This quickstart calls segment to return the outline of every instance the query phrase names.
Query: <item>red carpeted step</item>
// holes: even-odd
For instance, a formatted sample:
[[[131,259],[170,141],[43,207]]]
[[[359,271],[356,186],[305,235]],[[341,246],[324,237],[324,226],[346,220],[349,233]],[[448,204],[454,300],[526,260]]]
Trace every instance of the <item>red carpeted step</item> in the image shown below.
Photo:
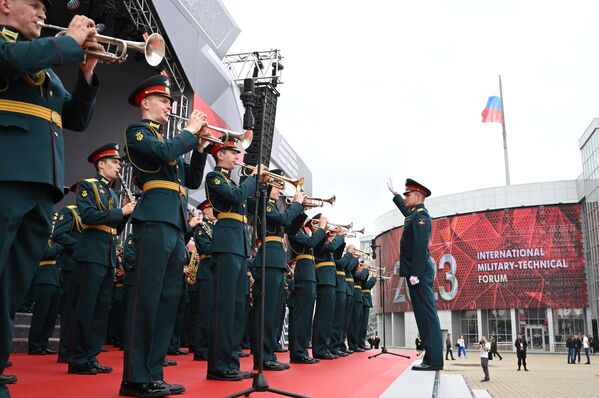
[[[292,365],[292,369],[282,372],[264,372],[270,387],[313,397],[378,397],[410,365],[413,360],[383,355],[373,359],[367,357],[377,351],[366,351],[332,361],[323,361],[314,365]],[[72,375],[67,373],[67,365],[56,363],[56,355],[44,356],[29,356],[25,354],[13,354],[10,358],[15,365],[6,372],[18,376],[18,383],[9,386],[12,398],[45,398],[50,396],[65,398],[94,398],[117,397],[122,374],[122,351],[112,350],[99,356],[100,363],[114,367],[114,373],[89,376]],[[251,386],[251,379],[238,382],[207,381],[205,377],[207,362],[192,361],[192,355],[170,357],[178,362],[178,366],[165,368],[166,382],[184,384],[188,392],[181,396],[196,397],[219,397],[236,392]],[[252,357],[241,358],[241,369],[251,371]],[[288,354],[279,354],[279,360],[289,362]],[[400,351],[393,351],[409,355],[415,358],[414,352]],[[260,397],[275,396],[261,393]]]

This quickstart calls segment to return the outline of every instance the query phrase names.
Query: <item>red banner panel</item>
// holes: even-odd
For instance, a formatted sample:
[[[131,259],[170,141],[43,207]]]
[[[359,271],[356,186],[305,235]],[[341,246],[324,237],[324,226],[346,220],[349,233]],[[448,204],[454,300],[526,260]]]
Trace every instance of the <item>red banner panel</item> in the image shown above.
[[[498,210],[441,218],[433,220],[430,253],[435,263],[436,275],[434,287],[438,310],[455,310],[525,308],[583,308],[587,306],[586,276],[579,205],[571,204]],[[412,311],[405,278],[399,278],[399,244],[404,227],[400,227],[385,233],[376,238],[379,258],[385,268],[384,275],[391,277],[386,282],[385,302],[386,310],[395,312]],[[375,300],[375,311],[380,312],[379,300]]]

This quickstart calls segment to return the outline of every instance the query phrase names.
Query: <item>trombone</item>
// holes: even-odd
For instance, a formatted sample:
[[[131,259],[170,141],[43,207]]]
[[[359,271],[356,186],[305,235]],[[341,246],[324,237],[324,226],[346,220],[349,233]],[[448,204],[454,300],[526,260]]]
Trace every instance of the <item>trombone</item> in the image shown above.
[[[244,132],[237,132],[227,129],[216,126],[211,125],[207,125],[208,129],[219,132],[224,134],[224,136],[220,138],[211,136],[207,137],[201,137],[205,140],[215,144],[221,144],[229,140],[229,138],[233,138],[238,141],[240,141],[243,149],[247,149],[251,145],[253,138],[253,134],[252,130],[247,130]],[[188,118],[171,113],[169,116],[180,120],[177,124],[177,129],[181,131],[184,127],[184,123],[188,121]],[[222,139],[224,137],[224,142]]]
[[[159,33],[154,33],[149,36],[147,40],[139,42],[125,40],[99,34],[93,35],[99,43],[116,46],[114,52],[107,51],[85,50],[85,53],[89,56],[107,62],[111,63],[115,62],[120,63],[124,62],[127,58],[127,53],[130,49],[144,54],[147,62],[151,66],[156,66],[160,64],[165,55],[165,40]],[[62,36],[66,34],[67,28],[48,24],[38,21],[37,23],[40,27],[59,31],[55,36]]]
[[[310,197],[307,197],[304,199],[303,206],[308,208],[323,207],[325,203],[327,203],[333,206],[335,204],[336,198],[334,194],[331,198],[326,199]],[[285,196],[285,202],[288,206],[293,203],[293,197],[289,196]]]
[[[304,176],[297,179],[291,179],[293,178],[283,176],[267,171],[267,176],[272,180],[268,184],[280,189],[285,189],[285,183],[289,183],[295,186],[298,193],[302,190],[304,182]],[[256,166],[249,165],[242,163],[238,163],[239,167],[240,165],[245,176],[249,176],[256,168]],[[249,172],[248,174],[246,171],[247,169]]]

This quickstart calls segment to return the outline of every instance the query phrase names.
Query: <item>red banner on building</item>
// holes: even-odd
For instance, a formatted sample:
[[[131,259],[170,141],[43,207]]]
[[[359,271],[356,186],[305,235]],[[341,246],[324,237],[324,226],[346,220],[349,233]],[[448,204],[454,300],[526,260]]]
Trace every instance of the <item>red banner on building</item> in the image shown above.
[[[574,204],[498,210],[441,218],[433,220],[430,252],[436,266],[435,291],[438,309],[447,310],[527,308],[583,308],[587,306],[586,276],[579,206]],[[399,244],[403,229],[401,227],[384,233],[375,239],[380,247],[379,258],[385,268],[385,275],[391,277],[386,283],[385,311],[412,311],[406,281],[399,277]],[[375,311],[379,311],[379,300],[375,300]]]

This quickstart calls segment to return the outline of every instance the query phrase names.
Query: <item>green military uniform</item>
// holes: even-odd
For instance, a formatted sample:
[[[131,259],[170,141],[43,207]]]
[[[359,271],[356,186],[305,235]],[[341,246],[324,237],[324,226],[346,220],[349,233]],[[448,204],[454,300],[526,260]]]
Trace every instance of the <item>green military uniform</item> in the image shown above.
[[[123,339],[121,347],[124,348],[125,328],[125,320],[131,298],[131,294],[135,280],[135,274],[136,252],[133,233],[129,233],[123,242],[124,247],[123,264],[125,271],[125,276],[123,281],[125,286],[124,289],[124,312],[125,316],[123,320],[123,333],[122,335]]]
[[[363,303],[362,312],[363,310],[361,321],[362,323],[360,329],[360,338],[361,348],[366,349],[365,344],[368,328],[369,319],[370,313],[370,309],[373,306],[372,301],[371,290],[376,283],[377,279],[369,275],[368,279],[362,282],[362,289]]]
[[[347,296],[345,312],[345,322],[342,341],[340,349],[349,354],[353,352],[353,351],[349,349],[349,333],[352,317],[352,311],[354,303],[355,288],[354,283],[354,275],[358,265],[359,261],[356,257],[349,253],[345,253],[344,257],[349,255],[345,270],[346,290]],[[345,341],[347,341],[347,345],[346,347]]]
[[[192,307],[193,311],[192,316],[194,327],[193,333],[194,343],[194,360],[208,360],[211,313],[212,309],[214,292],[213,285],[213,277],[210,266],[212,249],[211,248],[214,225],[214,223],[209,221],[202,224],[198,224],[194,230],[194,240],[199,261],[196,276],[196,284],[191,286],[196,287],[197,291]]]
[[[289,245],[289,249],[296,262],[294,273],[294,286],[292,298],[294,305],[290,318],[290,328],[289,349],[291,363],[315,363],[314,359],[309,357],[307,349],[311,339],[312,320],[316,296],[316,272],[314,259],[313,248],[325,240],[326,232],[320,227],[310,236],[305,232],[302,224],[307,215],[303,214],[297,218],[300,222],[299,227],[287,229]]]
[[[123,332],[124,324],[124,313],[125,305],[124,301],[125,297],[125,283],[124,285],[125,274],[117,275],[116,270],[113,281],[113,286],[109,317],[108,322],[107,343],[117,347],[122,347]],[[117,256],[118,261],[117,270],[120,268],[124,269],[124,265],[120,257]]]
[[[71,328],[72,313],[78,289],[74,275],[78,264],[72,259],[73,252],[77,242],[80,238],[83,231],[82,222],[76,205],[68,205],[60,210],[58,214],[54,230],[53,241],[62,246],[63,250],[58,260],[58,265],[60,270],[62,285],[62,294],[60,306],[60,340],[58,354],[58,361],[64,363],[68,362],[68,357],[69,339]]]
[[[239,354],[237,350],[243,337],[245,315],[247,303],[246,289],[248,284],[247,273],[247,259],[250,255],[250,240],[247,222],[247,200],[254,195],[257,177],[251,176],[238,186],[231,178],[229,170],[218,166],[206,176],[206,194],[214,210],[214,214],[218,220],[214,228],[211,248],[212,254],[211,269],[214,280],[214,301],[210,326],[209,353],[207,375],[208,379],[238,380],[242,377],[239,370]],[[235,142],[230,142],[222,146],[213,148],[211,153],[224,148],[235,148]]]
[[[275,200],[269,198],[266,208],[266,232],[265,241],[260,246],[254,261],[256,281],[252,293],[254,301],[252,320],[252,351],[254,355],[254,365],[257,369],[259,365],[259,342],[260,318],[259,314],[262,296],[261,290],[262,278],[261,272],[262,256],[265,256],[265,294],[264,309],[263,362],[265,370],[283,370],[281,364],[277,362],[275,351],[280,334],[278,336],[280,315],[284,308],[284,273],[287,267],[287,258],[283,246],[284,228],[303,212],[302,203],[294,202],[283,212],[278,211]],[[282,170],[271,170],[274,174],[282,175]]]
[[[83,227],[83,232],[74,249],[73,258],[78,264],[74,277],[79,289],[74,306],[70,340],[69,373],[88,374],[111,372],[112,368],[100,366],[96,358],[101,351],[102,344],[105,340],[113,286],[114,271],[119,264],[116,255],[117,237],[125,225],[127,218],[123,214],[117,195],[111,188],[112,182],[98,173],[95,178],[84,179],[79,184],[77,190],[77,205]],[[91,163],[96,163],[106,157],[119,157],[117,144],[108,144],[95,151],[88,159]]]
[[[343,332],[345,324],[345,315],[347,296],[347,284],[345,278],[345,269],[349,262],[349,258],[346,256],[342,256],[345,245],[343,244],[334,252],[334,260],[336,268],[335,309],[334,310],[333,323],[331,337],[331,353],[338,356],[347,356],[348,354],[343,351],[344,342],[343,341]]]
[[[414,370],[434,370],[443,368],[443,344],[441,330],[436,308],[433,287],[435,272],[434,262],[431,258],[428,247],[432,229],[431,218],[423,203],[410,210],[405,207],[404,201],[401,195],[395,195],[393,201],[405,217],[402,237],[400,243],[400,276],[409,278],[413,276],[419,278],[419,283],[413,285],[409,282],[408,286],[416,320],[423,346],[426,351],[421,366],[413,366]],[[421,192],[425,196],[430,196],[430,190],[413,180],[406,179],[406,192],[415,191]]]
[[[49,350],[49,339],[53,333],[59,309],[60,297],[60,271],[57,264],[57,260],[61,253],[62,247],[56,244],[50,238],[44,252],[42,259],[39,263],[33,282],[33,286],[35,286],[35,305],[29,331],[28,346],[28,354],[39,355],[43,355],[56,352]]]
[[[80,131],[86,128],[93,113],[98,81],[94,76],[93,86],[89,87],[81,73],[73,96],[64,88],[59,78],[50,68],[67,64],[77,64],[83,60],[83,51],[75,40],[68,36],[42,38],[30,41],[26,39],[12,27],[0,26],[0,56],[3,60],[0,66],[0,134],[2,141],[0,148],[0,195],[3,201],[0,211],[0,300],[3,304],[0,308],[0,374],[4,370],[12,345],[12,336],[14,315],[30,285],[50,232],[52,205],[63,197],[64,151],[62,127]]]
[[[365,268],[359,273],[357,273],[357,267],[354,276],[354,299],[352,311],[351,321],[348,332],[348,344],[350,350],[361,352],[364,351],[364,342],[360,340],[361,336],[360,332],[361,330],[363,310],[363,298],[361,286],[362,281],[368,277],[368,272]]]
[[[333,253],[345,242],[343,236],[336,236],[331,242],[321,241],[314,249],[314,253],[316,261],[317,289],[317,294],[316,309],[314,317],[312,335],[312,349],[314,358],[325,359],[335,359],[338,357],[333,355],[331,343],[335,304],[335,294],[337,281],[336,268],[333,257]]]
[[[177,312],[177,306],[181,293],[185,251],[185,234],[188,228],[186,188],[197,189],[201,183],[207,154],[195,150],[199,144],[198,137],[185,129],[169,140],[163,137],[162,126],[149,119],[127,126],[126,137],[126,152],[133,167],[136,184],[144,190],[132,215],[136,253],[135,273],[136,279],[133,285],[125,322],[125,346],[122,392],[130,385],[147,385],[155,381],[164,381],[162,364],[168,350]],[[129,103],[137,107],[144,96],[151,95],[170,97],[169,82],[166,77],[158,75],[145,81],[130,94]],[[193,150],[189,165],[184,161],[182,155]]]

